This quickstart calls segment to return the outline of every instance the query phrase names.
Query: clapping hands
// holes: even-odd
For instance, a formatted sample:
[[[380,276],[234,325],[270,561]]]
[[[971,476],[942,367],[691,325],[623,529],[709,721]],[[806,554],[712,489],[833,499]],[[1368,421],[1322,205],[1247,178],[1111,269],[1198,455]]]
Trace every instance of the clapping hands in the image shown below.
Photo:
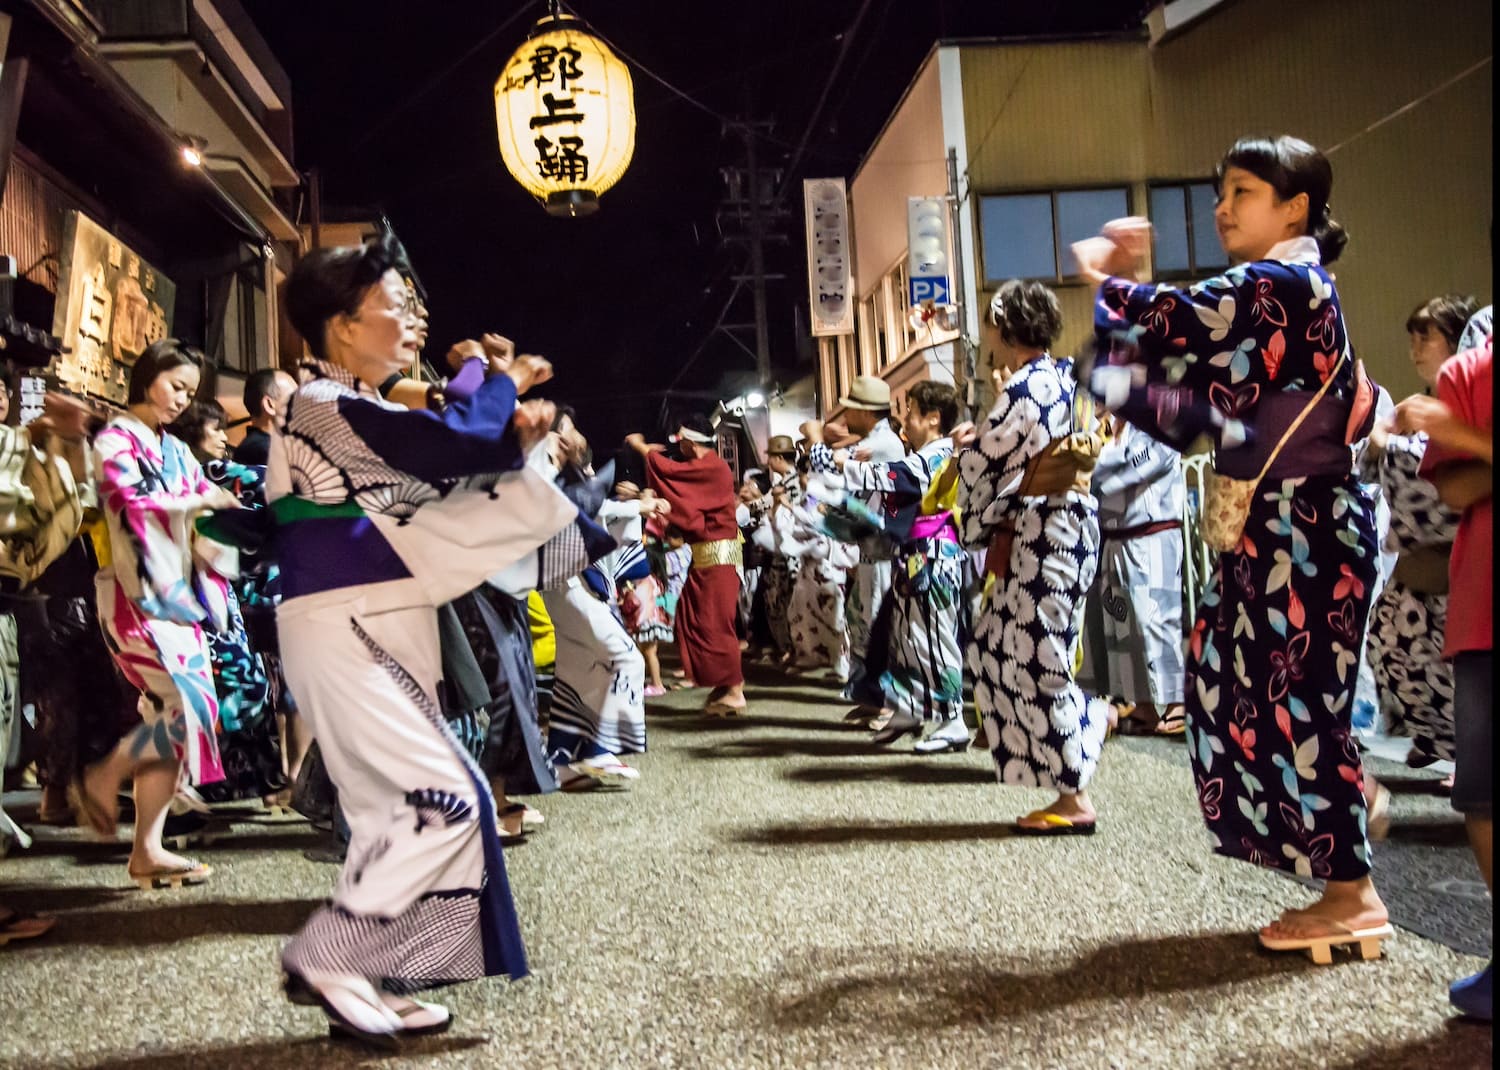
[[[1150,222],[1142,217],[1127,217],[1106,223],[1100,235],[1074,243],[1071,248],[1080,274],[1096,285],[1111,276],[1133,279],[1137,278],[1150,245],[1152,232]]]
[[[556,407],[554,403],[539,398],[520,403],[516,408],[511,423],[523,453],[527,452],[539,442],[547,437],[556,418]]]

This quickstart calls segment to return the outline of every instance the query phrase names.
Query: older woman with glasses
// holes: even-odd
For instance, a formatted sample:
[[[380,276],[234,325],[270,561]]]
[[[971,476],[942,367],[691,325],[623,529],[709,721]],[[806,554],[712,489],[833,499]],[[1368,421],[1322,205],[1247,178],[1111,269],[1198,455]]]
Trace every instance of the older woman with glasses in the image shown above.
[[[543,440],[555,414],[550,403],[517,399],[552,375],[547,360],[513,354],[466,399],[449,403],[441,414],[409,410],[382,398],[377,388],[411,364],[420,344],[397,249],[388,237],[361,247],[317,250],[299,262],[286,287],[288,316],[313,353],[271,448],[267,493],[278,530],[284,596],[277,613],[286,677],[318,741],[352,836],[332,904],[315,912],[282,953],[290,999],[323,1007],[335,1030],[377,1046],[394,1047],[402,1036],[441,1032],[452,1022],[447,1008],[409,998],[419,990],[501,973],[524,977],[526,962],[500,849],[494,798],[486,778],[449,729],[437,701],[441,666],[436,609],[500,572],[525,573],[531,586],[552,587],[615,545],[553,486],[523,465],[528,451]]]

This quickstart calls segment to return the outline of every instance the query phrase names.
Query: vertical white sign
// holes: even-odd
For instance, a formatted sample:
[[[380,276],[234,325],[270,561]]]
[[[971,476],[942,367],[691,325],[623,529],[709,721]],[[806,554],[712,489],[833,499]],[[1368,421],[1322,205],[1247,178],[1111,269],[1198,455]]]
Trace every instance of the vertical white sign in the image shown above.
[[[845,181],[840,178],[803,180],[806,224],[811,333],[815,337],[848,334],[854,331],[854,300],[852,290],[852,261],[849,237],[849,214]]]
[[[908,197],[908,299],[913,308],[930,301],[937,306],[951,303],[951,258],[947,219],[948,211],[946,197]]]

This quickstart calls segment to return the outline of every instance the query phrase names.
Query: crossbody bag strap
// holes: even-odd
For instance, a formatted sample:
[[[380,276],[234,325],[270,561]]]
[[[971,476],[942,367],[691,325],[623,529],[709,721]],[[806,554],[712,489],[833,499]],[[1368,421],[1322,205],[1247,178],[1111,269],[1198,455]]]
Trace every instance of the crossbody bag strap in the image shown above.
[[[1256,479],[1257,484],[1264,479],[1279,453],[1312,410],[1323,398],[1341,369],[1348,354],[1348,346],[1346,345],[1334,367],[1320,388],[1287,429],[1267,459]]]

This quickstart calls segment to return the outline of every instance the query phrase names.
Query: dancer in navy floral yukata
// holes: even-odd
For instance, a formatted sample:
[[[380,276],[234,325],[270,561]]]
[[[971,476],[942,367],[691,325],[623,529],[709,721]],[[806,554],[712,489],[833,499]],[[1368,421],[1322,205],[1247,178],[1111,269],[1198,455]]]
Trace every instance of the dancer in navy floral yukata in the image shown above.
[[[1055,358],[1047,351],[1062,331],[1061,311],[1055,294],[1040,283],[1011,281],[1001,286],[990,304],[990,318],[1001,334],[995,371],[998,399],[983,426],[954,437],[958,452],[960,532],[965,547],[989,550],[985,568],[995,579],[984,595],[967,658],[985,739],[1003,784],[1052,789],[1059,795],[1048,807],[1028,813],[1016,822],[1020,832],[1037,835],[1092,834],[1097,816],[1086,789],[1097,767],[1107,728],[1108,703],[1082,692],[1073,679],[1074,650],[1080,631],[1085,598],[1098,568],[1099,536],[1097,504],[1089,489],[1091,468],[1071,456],[1075,430],[1075,383],[1072,360]]]
[[[1326,159],[1306,142],[1285,138],[1242,140],[1220,161],[1216,225],[1234,268],[1183,291],[1109,276],[1131,273],[1150,235],[1143,222],[1122,221],[1074,248],[1083,275],[1100,286],[1094,325],[1113,366],[1093,369],[1092,387],[1110,409],[1179,449],[1207,430],[1216,439],[1215,471],[1237,479],[1253,479],[1289,427],[1330,378],[1328,391],[1289,438],[1254,494],[1243,534],[1235,549],[1220,556],[1203,598],[1188,648],[1186,705],[1190,752],[1201,808],[1219,853],[1327,881],[1321,900],[1260,930],[1261,943],[1273,950],[1305,950],[1326,962],[1331,945],[1357,945],[1368,958],[1391,933],[1385,908],[1373,886],[1360,755],[1351,736],[1352,697],[1377,566],[1374,503],[1356,481],[1349,444],[1368,433],[1370,386],[1357,372],[1329,265],[1347,240],[1327,210],[1332,174]]]

